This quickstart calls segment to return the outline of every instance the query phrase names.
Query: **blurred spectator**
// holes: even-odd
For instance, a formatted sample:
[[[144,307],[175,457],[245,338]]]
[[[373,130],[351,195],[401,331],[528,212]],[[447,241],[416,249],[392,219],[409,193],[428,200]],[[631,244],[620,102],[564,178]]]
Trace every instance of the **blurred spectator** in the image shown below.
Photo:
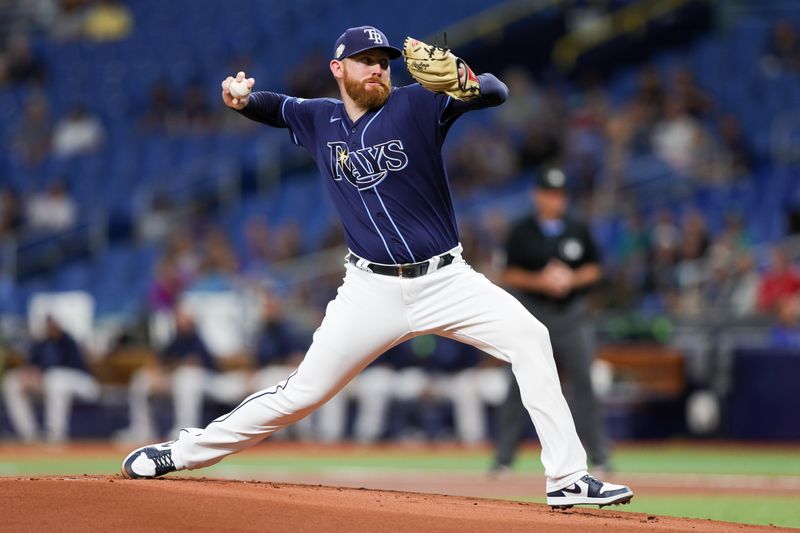
[[[57,232],[72,228],[78,221],[78,207],[68,191],[65,179],[57,179],[50,185],[46,191],[35,193],[28,199],[26,207],[26,219],[27,225],[33,232]]]
[[[633,212],[621,221],[620,234],[616,240],[608,260],[609,270],[607,278],[603,280],[592,298],[593,302],[600,308],[617,310],[634,308],[641,298],[648,272],[649,236],[646,230],[643,217],[637,212]]]
[[[800,294],[796,294],[790,297],[784,298],[777,304],[777,323],[771,328],[770,337],[770,346],[776,348],[800,351]]]
[[[169,234],[178,222],[180,216],[177,208],[174,204],[172,199],[166,194],[160,191],[155,191],[149,199],[149,201],[141,215],[136,217],[137,231],[137,235],[141,240],[149,242],[159,242],[164,240]]]
[[[389,349],[354,378],[348,385],[332,398],[315,413],[319,428],[319,437],[326,442],[336,442],[344,438],[347,424],[348,404],[351,400],[355,403],[355,418],[353,430],[353,439],[361,443],[373,443],[380,439],[388,429],[388,417],[392,400],[398,398],[410,401],[419,394],[426,381],[425,373],[417,368],[413,375],[402,377],[398,370],[407,364],[411,350],[410,343],[403,343]]]
[[[150,396],[171,394],[173,401],[173,427],[168,434],[173,437],[181,428],[200,427],[205,424],[202,415],[204,398],[208,397],[227,404],[236,404],[246,393],[246,374],[240,371],[220,372],[215,359],[198,333],[192,317],[178,308],[175,314],[175,335],[161,353],[156,363],[142,367],[133,373],[129,386],[129,400],[130,426],[116,435],[119,440],[137,442],[148,440],[158,435],[151,411]]]
[[[727,160],[728,171],[732,177],[737,177],[747,175],[751,173],[754,163],[754,151],[745,135],[740,121],[734,114],[724,114],[719,121],[719,134],[723,155]]]
[[[123,4],[117,0],[99,0],[90,6],[86,13],[84,24],[84,33],[87,38],[98,42],[115,41],[125,39],[131,32],[133,28],[133,16],[129,9]]]
[[[290,220],[274,228],[273,237],[273,245],[274,261],[279,261],[294,258],[301,254],[303,244],[301,227],[297,221]]]
[[[205,87],[198,79],[189,83],[184,90],[183,97],[181,98],[183,127],[190,133],[207,133],[216,126],[216,118],[211,108]]]
[[[474,187],[501,184],[518,175],[519,169],[518,157],[504,131],[488,131],[484,128],[473,128],[466,133],[456,149],[450,153],[450,175],[454,177],[453,185],[461,195],[467,195]]]
[[[740,254],[733,271],[728,277],[727,283],[720,292],[722,300],[716,303],[712,301],[712,305],[717,309],[729,311],[734,317],[747,317],[753,315],[757,312],[757,300],[760,278],[757,270],[754,254],[750,253]]]
[[[625,183],[628,176],[628,169],[630,158],[652,154],[653,132],[662,106],[660,92],[652,94],[647,92],[624,104],[621,110],[610,114],[604,128],[608,145],[606,152],[604,171],[606,183],[603,184],[612,191]]]
[[[52,132],[52,125],[49,114],[49,108],[46,98],[42,95],[34,95],[28,99],[21,119],[14,128],[11,146],[14,153],[25,163],[29,166],[37,166],[49,153],[51,148]]]
[[[566,137],[566,143],[563,168],[573,179],[572,187],[575,195],[575,202],[581,202],[588,201],[594,191],[596,178],[602,167],[605,158],[606,150],[605,140],[603,132],[607,114],[607,106],[606,95],[600,86],[584,91],[583,97],[578,104],[574,106],[570,113]]]
[[[0,187],[0,240],[6,237],[13,237],[22,225],[23,221],[20,200],[15,191],[9,186],[4,185]]]
[[[177,100],[173,94],[173,89],[168,80],[162,78],[155,82],[151,88],[146,111],[140,117],[137,122],[137,126],[143,133],[163,133],[174,134],[180,130],[182,122],[181,114]]]
[[[310,339],[305,339],[288,317],[285,311],[285,305],[280,296],[274,293],[268,293],[262,302],[260,327],[257,333],[253,353],[253,361],[257,367],[250,379],[249,393],[263,391],[278,386],[296,370],[302,360],[310,343]],[[312,438],[312,418],[306,418],[287,428],[287,435],[295,433],[297,437],[306,440]]]
[[[483,442],[487,434],[488,421],[486,407],[499,407],[506,398],[511,377],[506,364],[493,357],[484,354],[472,346],[444,337],[436,337],[436,346],[431,363],[428,368],[432,378],[432,394],[447,400],[452,404],[455,436],[460,443],[467,445],[475,445]]]
[[[45,64],[34,52],[26,35],[21,33],[13,35],[9,38],[4,60],[0,61],[0,86],[5,82],[16,84],[32,82],[40,86],[46,82],[47,74]]]
[[[684,216],[682,242],[680,245],[680,261],[691,261],[703,258],[707,253],[711,243],[711,239],[708,231],[706,219],[702,212],[696,209],[691,209]]]
[[[686,315],[698,315],[704,310],[705,304],[702,292],[706,276],[706,264],[705,257],[710,246],[710,239],[703,214],[697,210],[690,210],[684,216],[681,241],[676,266],[676,281],[680,291],[678,304],[680,313]]]
[[[782,300],[794,297],[800,292],[800,271],[792,261],[787,249],[780,245],[775,245],[771,252],[771,263],[768,270],[763,273],[758,292],[758,307],[760,311],[773,314],[777,312]]]
[[[26,1],[5,2],[4,9],[8,14],[5,16],[10,16],[14,18],[14,27],[28,31],[47,30],[52,24],[60,9],[59,0],[24,0]]]
[[[530,123],[523,133],[523,137],[519,155],[520,159],[520,166],[525,169],[538,167],[544,165],[555,164],[561,157],[563,146],[563,141],[560,134],[561,128],[554,129],[546,124],[540,123]]]
[[[179,298],[185,286],[185,281],[178,270],[177,259],[173,254],[168,254],[163,256],[157,261],[154,275],[149,288],[149,306],[151,311],[158,312],[171,311],[175,309]]]
[[[775,77],[784,72],[800,72],[800,45],[795,28],[789,20],[782,19],[777,21],[772,31],[761,58],[762,71],[768,76]]]
[[[675,268],[679,258],[679,252],[680,232],[674,222],[672,213],[666,209],[660,209],[655,216],[655,221],[650,232],[648,242],[650,246],[647,264],[647,272],[645,280],[645,291],[659,297],[664,304],[670,305],[676,295],[677,283]]]
[[[538,89],[528,70],[521,67],[512,67],[504,72],[501,78],[509,89],[509,96],[506,102],[497,111],[498,119],[501,125],[510,130],[513,136],[519,136],[530,124],[540,122],[547,119],[552,111],[548,109],[543,95]]]
[[[521,167],[525,169],[534,168],[544,165],[555,165],[561,160],[564,143],[565,118],[567,114],[566,106],[560,89],[554,86],[545,86],[541,92],[542,103],[538,106],[539,111],[536,119],[527,123],[522,132],[522,142],[519,155]]]
[[[632,101],[635,102],[649,110],[648,116],[658,116],[663,112],[666,100],[666,91],[659,71],[655,65],[650,64],[645,66],[639,73],[637,89]]]
[[[175,265],[178,274],[184,285],[188,285],[194,281],[200,271],[202,259],[199,252],[195,247],[193,238],[187,228],[181,228],[170,239],[167,245],[166,254],[170,255],[174,255]]]
[[[253,216],[246,222],[244,230],[244,245],[241,251],[239,262],[244,273],[249,276],[257,277],[270,271],[270,265],[273,261],[272,242],[272,234],[270,229],[263,217],[257,216]]]
[[[53,134],[53,140],[52,145],[54,154],[63,157],[68,157],[92,151],[98,148],[104,140],[105,132],[102,124],[98,118],[89,114],[85,106],[79,104],[73,107],[66,116],[56,124]]]
[[[69,437],[69,421],[73,399],[79,398],[85,401],[96,401],[100,395],[100,386],[88,369],[81,350],[73,338],[51,317],[47,317],[45,337],[32,345],[28,363],[24,366],[7,371],[3,377],[2,384],[3,399],[13,426],[20,438],[27,442],[39,439],[39,432],[30,395],[41,393],[44,401],[44,422],[47,441],[52,442],[62,442]]]
[[[60,9],[55,18],[50,28],[50,36],[57,41],[69,41],[83,37],[86,18],[86,10],[89,0],[60,0]]]
[[[699,119],[709,116],[714,110],[716,105],[711,95],[699,86],[694,75],[690,69],[684,66],[680,66],[673,71],[672,80],[672,95],[674,99],[683,103],[687,113]]]
[[[697,171],[702,155],[701,151],[707,146],[707,136],[700,122],[689,113],[684,102],[676,98],[671,98],[666,103],[663,117],[656,124],[653,130],[652,137],[653,152],[676,171],[682,174],[691,174]]]
[[[191,285],[190,290],[203,290],[208,291],[227,290],[233,288],[234,278],[238,271],[238,262],[231,243],[226,233],[219,228],[213,227],[204,237],[201,249],[201,260],[197,274]]]

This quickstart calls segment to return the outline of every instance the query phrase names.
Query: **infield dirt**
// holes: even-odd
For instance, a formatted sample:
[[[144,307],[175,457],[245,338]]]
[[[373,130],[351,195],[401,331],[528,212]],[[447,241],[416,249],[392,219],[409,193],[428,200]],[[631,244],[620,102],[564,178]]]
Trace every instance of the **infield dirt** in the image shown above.
[[[577,508],[566,511],[554,511],[545,505],[465,497],[314,485],[172,477],[153,480],[128,480],[118,476],[84,476],[19,477],[0,478],[0,500],[3,509],[0,531],[39,532],[113,531],[117,533],[140,531],[243,531],[309,533],[413,532],[452,533],[495,532],[510,533],[534,531],[564,533],[595,531],[624,532],[760,532],[793,531],[782,528],[657,516],[615,511],[613,507],[600,510]]]

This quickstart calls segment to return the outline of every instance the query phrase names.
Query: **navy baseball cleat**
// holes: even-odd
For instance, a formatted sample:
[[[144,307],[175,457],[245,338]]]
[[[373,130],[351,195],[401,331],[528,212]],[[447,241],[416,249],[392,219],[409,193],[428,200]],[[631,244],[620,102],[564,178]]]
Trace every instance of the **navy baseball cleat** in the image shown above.
[[[176,470],[176,467],[172,458],[171,442],[165,442],[165,443],[149,445],[135,450],[128,455],[123,462],[121,468],[121,472],[123,476],[130,479],[153,478],[161,476]]]
[[[547,494],[547,504],[556,509],[566,509],[576,505],[594,505],[603,506],[629,503],[634,495],[631,489],[626,486],[602,482],[588,474],[572,485]]]

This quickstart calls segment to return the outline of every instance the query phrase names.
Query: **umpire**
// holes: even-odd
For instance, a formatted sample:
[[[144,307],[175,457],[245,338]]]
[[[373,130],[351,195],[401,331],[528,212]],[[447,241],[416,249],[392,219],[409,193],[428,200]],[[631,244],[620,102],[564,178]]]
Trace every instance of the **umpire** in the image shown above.
[[[565,174],[554,167],[540,174],[532,194],[536,209],[535,213],[519,221],[513,226],[506,244],[506,267],[502,274],[501,282],[516,295],[529,311],[548,328],[555,358],[578,433],[592,463],[602,469],[608,467],[610,445],[605,432],[599,405],[594,394],[590,377],[590,370],[594,354],[594,328],[588,312],[586,293],[602,276],[599,253],[588,226],[567,214],[568,199]],[[529,423],[529,417],[522,403],[517,381],[512,378],[506,400],[500,408],[493,473],[499,474],[509,469]]]

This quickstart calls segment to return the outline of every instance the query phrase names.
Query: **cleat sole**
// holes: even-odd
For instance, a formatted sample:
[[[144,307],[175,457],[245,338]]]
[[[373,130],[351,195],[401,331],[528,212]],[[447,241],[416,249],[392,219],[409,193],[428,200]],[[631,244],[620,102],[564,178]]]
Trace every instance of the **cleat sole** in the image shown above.
[[[560,504],[549,504],[552,510],[564,510],[569,509],[577,505],[596,505],[600,508],[616,505],[625,505],[629,504],[634,496],[632,493],[624,496],[617,500],[604,503],[590,502],[586,501]]]
[[[629,505],[633,497],[632,493],[631,495],[617,501],[605,504],[599,505],[599,508],[601,508],[614,505]]]

